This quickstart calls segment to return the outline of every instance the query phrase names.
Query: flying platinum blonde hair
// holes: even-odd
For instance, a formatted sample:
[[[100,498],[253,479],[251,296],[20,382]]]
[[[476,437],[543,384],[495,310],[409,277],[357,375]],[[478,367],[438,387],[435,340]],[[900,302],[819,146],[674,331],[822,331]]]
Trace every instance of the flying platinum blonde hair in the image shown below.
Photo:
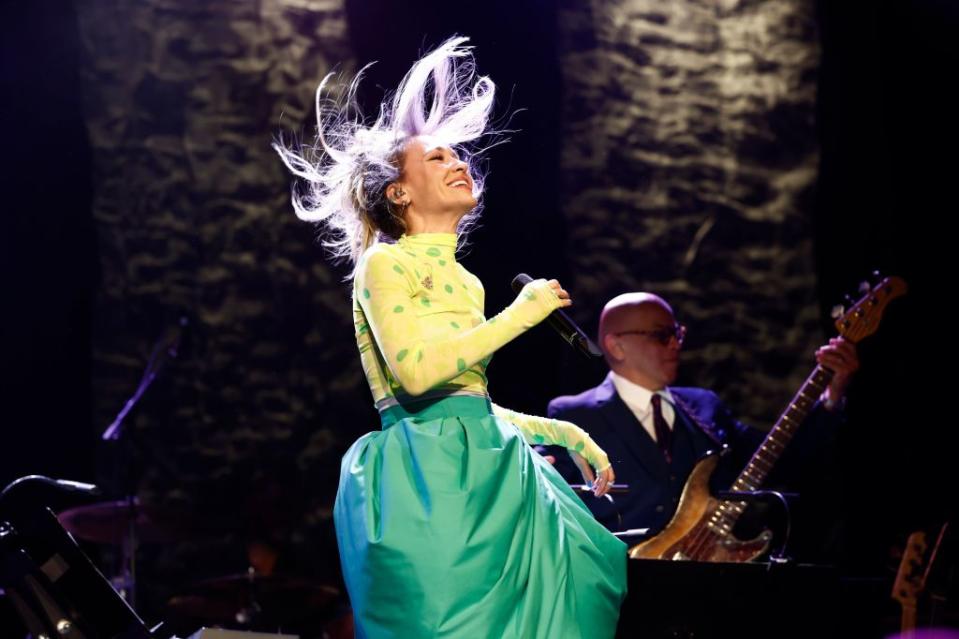
[[[487,76],[476,77],[471,47],[464,46],[468,37],[453,37],[420,59],[409,70],[392,96],[386,95],[374,124],[365,125],[356,100],[356,92],[367,66],[354,77],[340,100],[323,99],[333,74],[325,76],[316,91],[317,136],[314,144],[297,151],[285,146],[281,140],[272,145],[288,169],[306,183],[303,189],[293,188],[292,202],[296,215],[303,220],[320,223],[324,228],[323,244],[335,259],[347,259],[355,266],[364,251],[384,236],[396,240],[407,230],[402,211],[386,197],[386,186],[400,178],[401,157],[411,137],[431,135],[440,143],[455,148],[466,163],[473,181],[473,194],[479,201],[483,191],[484,176],[476,164],[477,156],[490,147],[480,148],[474,144],[486,134],[494,99],[495,85]],[[462,238],[475,222],[480,210],[479,204],[459,222],[458,232]]]

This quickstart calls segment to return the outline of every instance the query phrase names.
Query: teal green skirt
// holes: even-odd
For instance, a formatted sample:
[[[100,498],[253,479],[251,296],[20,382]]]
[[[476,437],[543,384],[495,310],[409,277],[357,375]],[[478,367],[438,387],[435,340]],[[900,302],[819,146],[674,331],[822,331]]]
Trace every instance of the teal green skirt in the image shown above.
[[[515,426],[491,414],[489,402],[477,397],[453,396],[429,403],[387,408],[381,414],[384,429],[361,437],[344,456],[334,514],[342,568],[353,608],[357,637],[370,639],[435,637],[545,639],[613,637],[626,585],[626,546],[600,525],[553,467],[528,446]]]

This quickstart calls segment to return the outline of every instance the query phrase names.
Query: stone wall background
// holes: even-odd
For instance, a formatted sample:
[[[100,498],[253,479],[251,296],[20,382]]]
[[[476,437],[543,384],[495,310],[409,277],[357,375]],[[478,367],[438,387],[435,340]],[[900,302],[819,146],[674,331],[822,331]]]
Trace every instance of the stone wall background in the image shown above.
[[[678,318],[689,327],[681,382],[715,388],[743,417],[768,428],[814,365],[811,354],[824,339],[820,329],[810,221],[818,160],[815,125],[817,65],[820,60],[813,2],[793,2],[604,0],[560,3],[560,55],[565,91],[562,167],[562,199],[569,228],[568,254],[581,309],[598,309],[614,295],[631,290],[652,290],[670,301]]]
[[[313,92],[318,81],[336,65],[348,73],[354,69],[342,3],[275,0],[255,2],[155,0],[141,3],[79,2],[80,28],[85,47],[83,66],[84,105],[94,158],[95,210],[102,275],[94,322],[94,423],[107,425],[134,390],[156,339],[170,339],[180,316],[190,321],[180,353],[128,421],[129,433],[135,441],[133,480],[144,500],[182,508],[211,530],[219,548],[174,549],[151,562],[170,585],[245,569],[244,543],[265,535],[283,546],[313,547],[325,573],[336,574],[330,517],[342,443],[368,430],[374,416],[355,351],[345,273],[323,260],[311,227],[296,220],[289,202],[290,179],[269,144],[281,130],[312,136]],[[112,482],[119,449],[105,448],[100,471]],[[296,517],[268,520],[285,509],[295,509]],[[223,540],[238,547],[226,552]]]

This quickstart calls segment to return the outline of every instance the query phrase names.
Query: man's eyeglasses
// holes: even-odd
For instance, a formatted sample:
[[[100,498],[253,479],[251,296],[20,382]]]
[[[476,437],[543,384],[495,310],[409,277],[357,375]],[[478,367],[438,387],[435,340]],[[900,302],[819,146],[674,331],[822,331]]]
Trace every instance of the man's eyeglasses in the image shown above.
[[[671,328],[664,328],[656,330],[634,330],[618,332],[614,334],[620,336],[630,334],[635,334],[647,336],[664,346],[668,345],[674,337],[679,345],[683,344],[687,331],[685,326],[678,324]]]

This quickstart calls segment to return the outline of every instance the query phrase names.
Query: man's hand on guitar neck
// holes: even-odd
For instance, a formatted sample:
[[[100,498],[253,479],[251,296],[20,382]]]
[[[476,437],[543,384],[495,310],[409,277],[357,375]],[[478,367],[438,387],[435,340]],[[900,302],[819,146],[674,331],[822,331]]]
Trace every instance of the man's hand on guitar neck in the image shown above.
[[[859,367],[859,361],[855,345],[841,337],[830,339],[828,344],[821,347],[817,350],[815,355],[817,363],[833,372],[833,378],[823,394],[823,405],[828,410],[834,410],[841,406],[845,391],[852,377]]]

